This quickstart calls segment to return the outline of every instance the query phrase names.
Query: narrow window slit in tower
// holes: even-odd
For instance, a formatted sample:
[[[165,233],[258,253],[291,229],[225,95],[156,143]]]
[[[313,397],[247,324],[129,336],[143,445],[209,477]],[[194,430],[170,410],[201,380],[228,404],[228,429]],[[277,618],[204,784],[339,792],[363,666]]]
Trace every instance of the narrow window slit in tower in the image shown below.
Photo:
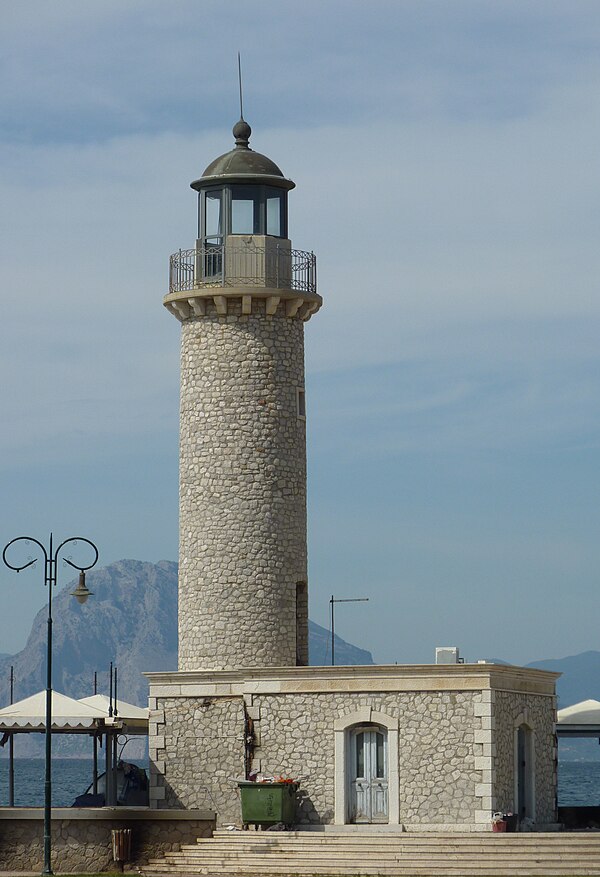
[[[296,583],[296,666],[307,666],[309,661],[308,648],[308,595],[307,582],[300,581]]]
[[[302,419],[306,419],[305,389],[301,388],[297,388],[297,416]]]

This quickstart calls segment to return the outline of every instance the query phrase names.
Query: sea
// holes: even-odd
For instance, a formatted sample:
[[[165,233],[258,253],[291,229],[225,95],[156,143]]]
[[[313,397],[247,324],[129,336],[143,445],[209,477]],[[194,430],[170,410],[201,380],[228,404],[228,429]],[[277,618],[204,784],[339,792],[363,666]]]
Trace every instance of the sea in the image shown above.
[[[559,806],[600,806],[600,761],[559,761]],[[84,792],[92,781],[93,763],[91,759],[69,758],[53,758],[52,763],[52,802],[54,807],[67,807],[72,805],[75,798]],[[42,807],[44,802],[45,761],[39,758],[15,758],[14,767],[15,805],[25,807]],[[0,806],[8,806],[8,781],[9,765],[8,758],[2,757],[0,761]],[[147,763],[136,761],[141,766],[147,768]]]
[[[93,760],[85,758],[52,758],[52,806],[57,807],[68,807],[72,805],[76,797],[84,793],[93,781]],[[41,758],[14,758],[14,806],[29,807],[43,807],[45,790],[45,760]],[[9,759],[3,756],[0,760],[0,806],[9,806]],[[148,771],[148,764],[135,759],[130,760]],[[99,759],[98,772],[104,771],[103,759]]]

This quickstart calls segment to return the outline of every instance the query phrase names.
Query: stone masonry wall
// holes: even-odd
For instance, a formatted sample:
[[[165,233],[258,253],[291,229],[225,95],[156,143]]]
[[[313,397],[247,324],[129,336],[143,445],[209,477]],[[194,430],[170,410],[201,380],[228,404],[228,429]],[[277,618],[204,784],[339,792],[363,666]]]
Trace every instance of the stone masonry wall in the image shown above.
[[[297,620],[297,583],[306,581],[306,473],[305,420],[298,416],[297,391],[304,386],[303,320],[299,317],[287,318],[282,303],[274,316],[267,316],[264,301],[253,299],[251,315],[242,315],[240,300],[229,300],[227,316],[219,316],[209,300],[206,316],[190,318],[182,322],[180,448],[179,670],[293,665],[306,662],[307,620],[305,609]]]
[[[399,720],[400,821],[410,827],[460,825],[467,827],[481,821],[482,744],[474,742],[482,723],[477,713],[487,692],[436,692],[269,694],[247,697],[247,713],[253,717],[256,739],[253,766],[269,773],[300,778],[303,801],[299,815],[300,823],[332,823],[334,811],[334,721],[366,705]],[[161,737],[150,737],[152,797],[159,807],[209,807],[218,811],[218,824],[240,821],[238,791],[230,778],[244,776],[244,703],[242,698],[185,698],[158,698],[150,720],[164,719],[157,727]],[[483,813],[489,825],[490,808]]]
[[[557,756],[556,739],[552,731],[555,714],[555,698],[510,692],[495,692],[494,703],[495,729],[495,751],[494,766],[497,809],[506,812],[514,812],[516,807],[515,794],[515,729],[523,721],[532,729],[534,782],[535,788],[535,821],[542,824],[554,823],[556,819],[557,770],[556,765]]]
[[[245,778],[244,744],[245,716],[244,700],[240,697],[224,698],[188,697],[182,698],[151,699],[149,752],[150,760],[150,793],[151,805],[159,809],[210,809],[218,812],[220,822],[239,821],[239,807],[237,799],[237,787],[231,778]]]
[[[340,716],[354,712],[362,707],[370,707],[399,720],[399,747],[400,821],[409,826],[423,824],[472,824],[480,804],[475,792],[481,776],[475,765],[477,749],[474,743],[474,732],[479,723],[474,714],[474,705],[481,697],[481,692],[401,692],[403,693],[290,695],[286,696],[253,696],[252,708],[261,716],[257,723],[260,744],[255,753],[255,763],[265,772],[302,778],[302,788],[305,794],[300,812],[300,822],[332,823],[334,811],[334,722]]]
[[[111,830],[115,828],[130,828],[132,832],[132,860],[126,864],[126,870],[137,870],[137,867],[169,851],[178,850],[183,843],[193,843],[197,837],[210,837],[215,823],[209,819],[162,820],[152,819],[152,814],[144,813],[142,818],[134,820],[116,817],[110,819],[86,818],[52,818],[52,865],[55,872],[70,873],[93,873],[118,870],[113,860]],[[0,870],[15,872],[40,872],[44,863],[43,832],[43,817],[31,818],[7,819],[3,813],[0,817]]]

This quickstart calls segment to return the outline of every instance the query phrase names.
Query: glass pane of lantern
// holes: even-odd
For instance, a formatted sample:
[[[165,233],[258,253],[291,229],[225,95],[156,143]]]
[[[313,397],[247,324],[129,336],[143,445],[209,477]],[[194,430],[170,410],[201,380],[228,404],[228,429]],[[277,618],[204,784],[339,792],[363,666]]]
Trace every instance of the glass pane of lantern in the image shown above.
[[[220,236],[222,234],[221,223],[221,192],[206,192],[206,219],[205,236],[208,237]]]
[[[280,197],[277,196],[273,197],[268,197],[266,202],[267,206],[267,235],[280,236],[281,234],[281,211],[280,207],[281,201]]]
[[[233,234],[252,234],[254,231],[254,203],[253,199],[248,199],[234,198],[232,201],[232,228],[231,230]]]

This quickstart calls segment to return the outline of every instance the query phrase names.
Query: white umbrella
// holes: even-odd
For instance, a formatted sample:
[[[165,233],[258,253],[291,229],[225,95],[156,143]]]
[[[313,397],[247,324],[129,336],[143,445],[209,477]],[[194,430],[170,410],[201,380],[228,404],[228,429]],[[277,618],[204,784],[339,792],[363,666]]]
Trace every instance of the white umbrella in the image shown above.
[[[83,732],[98,729],[102,724],[107,714],[96,707],[81,702],[56,691],[52,691],[52,730],[66,733]],[[44,690],[0,710],[0,731],[44,731],[46,726],[46,691]]]
[[[117,725],[121,723],[125,732],[132,734],[148,734],[149,709],[131,704],[121,700],[113,701],[113,717],[109,717],[110,698],[102,693],[79,699],[80,703],[102,712],[105,720],[105,725]],[[114,714],[115,708],[118,714]]]
[[[558,711],[556,729],[558,736],[600,736],[600,700],[588,699]]]

